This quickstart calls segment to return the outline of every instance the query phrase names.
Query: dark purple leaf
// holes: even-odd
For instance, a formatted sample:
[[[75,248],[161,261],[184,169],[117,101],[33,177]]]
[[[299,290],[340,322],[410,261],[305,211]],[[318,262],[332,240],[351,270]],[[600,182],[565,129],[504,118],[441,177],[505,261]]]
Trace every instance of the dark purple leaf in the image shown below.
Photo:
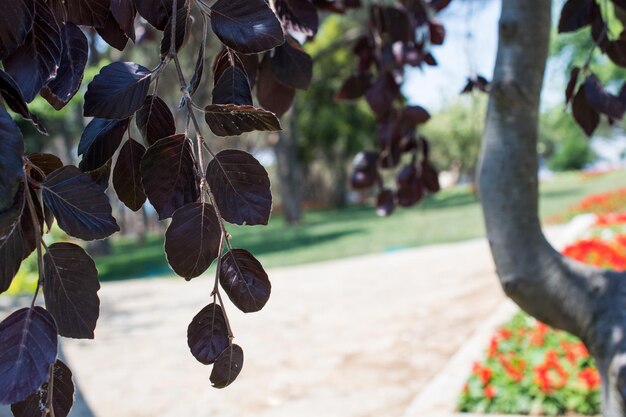
[[[424,123],[430,119],[430,115],[427,110],[420,106],[408,106],[403,109],[401,115],[402,121],[407,123],[411,128],[413,128]]]
[[[30,112],[20,89],[11,76],[0,69],[0,93],[5,102],[9,107],[10,109],[19,114],[26,119],[30,120],[40,133],[47,135],[47,131],[45,127],[37,116]]]
[[[613,63],[617,65],[622,67],[626,67],[626,31],[623,31],[619,39],[608,42],[606,49],[606,53]]]
[[[278,47],[274,50],[270,60],[270,67],[272,72],[278,81],[291,87],[304,90],[308,89],[312,79],[312,58],[305,52],[297,41],[291,37],[288,37],[285,43]]]
[[[377,197],[376,210],[377,215],[383,217],[388,216],[392,214],[395,208],[395,202],[394,193],[389,189],[384,189],[380,191]]]
[[[85,96],[84,115],[110,119],[124,119],[129,117],[142,106],[147,95],[151,74],[148,69],[137,64],[128,62],[115,62],[103,68],[89,85]]]
[[[89,171],[85,171],[90,177],[94,183],[100,187],[101,191],[106,191],[109,185],[110,176],[111,176],[112,159],[109,159],[105,164],[98,168]]]
[[[237,67],[245,73],[251,89],[255,84],[255,83],[259,66],[258,54],[243,54],[237,53],[231,50],[223,49],[216,57],[213,64],[214,84],[215,85],[221,77],[224,72],[233,65]]]
[[[236,66],[230,66],[222,73],[213,90],[212,104],[230,104],[244,106],[252,106],[253,102],[247,75],[243,70]]]
[[[88,57],[88,42],[83,32],[77,26],[72,23],[68,23],[61,27],[62,47],[62,52],[60,64],[55,78],[46,85],[40,93],[57,111],[63,108],[74,96],[80,87]]]
[[[67,417],[74,402],[74,387],[71,370],[61,360],[57,360],[54,364],[53,373],[53,391],[52,400],[55,417]],[[48,389],[50,384],[48,379],[40,388],[24,400],[11,405],[11,411],[15,417],[42,417],[42,411],[48,407]],[[45,416],[50,415],[45,412]]]
[[[433,45],[441,45],[445,42],[446,31],[444,26],[436,19],[432,19],[428,24],[430,36],[430,40]]]
[[[194,357],[200,362],[206,365],[212,364],[217,358],[229,345],[228,331],[222,309],[219,305],[212,303],[201,310],[192,320],[188,327],[187,335],[188,345]]]
[[[578,67],[573,67],[571,71],[570,72],[570,77],[566,88],[565,93],[566,104],[568,104],[571,100],[575,90],[580,72],[580,68]]]
[[[100,142],[104,142],[111,141],[115,142],[122,139],[124,134],[128,128],[128,119],[122,120],[111,120],[94,118],[86,127],[79,142],[78,149],[78,156],[83,155],[87,153],[91,147]]]
[[[317,32],[319,24],[319,18],[316,8],[310,0],[275,0],[274,3],[278,17],[286,31],[294,31],[302,33],[308,36],[314,36]]]
[[[134,42],[135,40],[135,30],[134,26],[136,11],[132,0],[110,0],[110,11],[119,26],[126,35],[128,37]]]
[[[82,172],[74,166],[66,166],[48,175],[45,182],[41,186],[44,203],[52,212],[58,223],[59,227],[71,236],[86,240],[103,239],[118,231],[119,227],[111,214],[111,207],[108,200],[101,187],[96,184],[89,175]]]
[[[355,170],[366,170],[373,171],[377,170],[380,154],[379,152],[375,151],[362,151],[355,155],[352,163]]]
[[[124,50],[128,42],[129,38],[128,36],[120,26],[111,13],[109,13],[104,25],[95,29],[100,36],[106,43],[120,51]]]
[[[144,204],[146,198],[141,179],[141,171],[140,169],[141,161],[145,153],[145,148],[139,143],[130,138],[122,147],[118,156],[113,173],[113,185],[119,199],[129,208],[134,211],[138,211]]]
[[[26,102],[31,102],[45,85],[57,75],[57,71],[61,62],[62,46],[61,32],[53,14],[50,9],[43,0],[35,0],[35,17],[32,30],[28,35],[24,43],[10,55],[4,59],[4,70],[11,75],[20,89]]]
[[[3,23],[0,29],[0,60],[4,59],[15,51],[25,40],[33,25],[35,11],[34,0],[0,0],[0,10],[2,10]]]
[[[209,185],[215,197],[215,202],[223,218],[230,223],[253,225],[268,223],[272,204],[272,198],[268,174],[261,164],[249,153],[242,151],[231,149],[219,152],[213,160],[208,165],[206,177]]]
[[[267,55],[262,62],[260,67],[256,93],[260,105],[264,108],[274,113],[279,117],[286,113],[292,105],[294,100],[296,91],[294,88],[281,83],[275,77],[270,68],[270,61]]]
[[[24,151],[24,143],[22,135],[20,131],[4,108],[0,106],[0,179],[0,213],[10,207],[14,204],[16,194],[21,184],[23,172],[23,164],[22,159]]]
[[[216,359],[210,376],[210,380],[214,388],[224,388],[231,384],[237,377],[241,371],[244,359],[243,351],[240,346],[231,343]]]
[[[424,189],[432,193],[437,193],[440,189],[438,174],[436,170],[428,160],[423,160],[421,163],[421,178],[422,184]]]
[[[148,148],[141,162],[142,181],[146,195],[158,213],[160,220],[168,218],[179,208],[198,200],[199,193],[194,170],[194,159],[191,146],[185,135],[180,134],[161,139]]]
[[[467,81],[466,85],[465,85],[460,94],[467,94],[472,92],[475,86],[475,82],[472,78],[468,78]]]
[[[421,200],[423,193],[423,188],[415,166],[409,163],[402,168],[397,177],[397,184],[398,188],[397,193],[397,197],[398,205],[404,207],[409,207],[414,205]]]
[[[335,100],[352,100],[360,98],[371,86],[371,76],[368,74],[357,74],[359,75],[354,75],[345,80],[342,86],[335,96]]]
[[[209,204],[197,202],[189,204],[180,208],[174,212],[171,222],[165,234],[165,252],[169,264],[176,273],[187,280],[197,277],[207,270],[211,264],[219,255],[219,249],[221,238],[221,229],[214,208]]]
[[[621,119],[626,111],[626,103],[623,103],[619,98],[608,93],[604,88],[597,77],[593,73],[586,78],[584,85],[584,90],[585,96],[589,104],[598,112],[615,119]]]
[[[599,8],[595,1],[596,0],[568,0],[563,7],[558,25],[558,29],[559,33],[575,31],[591,23],[594,18],[599,14]]]
[[[190,15],[190,11],[188,7],[183,7],[177,11],[176,19],[175,49],[178,52],[185,42],[191,29],[192,23],[192,19]],[[165,58],[169,54],[171,43],[171,18],[170,18],[164,30],[163,38],[161,44],[161,59]]]
[[[48,0],[51,8],[59,21],[66,21],[77,25],[98,27],[103,26],[109,11],[110,0]]]
[[[188,87],[188,92],[192,95],[195,93],[201,83],[204,70],[206,46],[206,40],[208,32],[208,22],[206,14],[201,14],[202,22],[202,36],[199,49],[194,72]]]
[[[373,16],[373,21],[375,22],[377,31],[392,42],[409,42],[413,41],[415,37],[407,10],[398,6],[380,6],[375,4],[371,6],[370,11]]]
[[[222,257],[219,274],[220,283],[235,306],[245,313],[255,312],[261,310],[269,299],[271,291],[271,284],[265,271],[259,261],[248,251],[241,249],[233,249]]]
[[[27,156],[29,161],[40,170],[47,176],[48,175],[57,169],[61,168],[63,165],[62,161],[56,156],[52,154],[44,153],[32,153]],[[31,177],[40,182],[46,179],[35,169],[31,169],[30,174]]]
[[[366,93],[365,97],[372,110],[375,114],[378,120],[383,120],[388,116],[392,108],[392,102],[400,96],[400,90],[393,77],[389,72],[384,72],[377,77],[372,86]]]
[[[380,177],[377,170],[354,170],[351,176],[350,180],[352,188],[358,190],[371,188],[373,186],[378,182]]]
[[[593,132],[597,127],[599,123],[599,113],[591,105],[585,95],[585,87],[582,85],[579,89],[572,102],[572,112],[575,120],[583,130],[587,136],[591,136]]]
[[[170,18],[173,7],[173,0],[133,0],[138,13],[157,29],[163,31],[165,28]],[[177,0],[177,11],[188,5],[188,0]]]
[[[275,14],[264,0],[218,0],[211,8],[211,24],[214,32],[225,45],[240,53],[257,53],[269,50],[280,45],[284,42],[284,36],[281,25]]]
[[[280,122],[274,114],[268,111],[250,106],[222,105],[210,105],[205,107],[205,119],[209,127],[214,134],[218,136],[235,136],[247,132],[256,131],[277,131],[281,130]]]
[[[14,312],[0,323],[0,382],[0,404],[11,404],[23,400],[37,390],[48,378],[49,366],[55,362],[57,353],[57,330],[54,320],[46,310],[37,306],[32,308],[24,308]]]
[[[100,288],[96,267],[94,262],[91,258],[81,247],[71,243],[55,243],[49,246],[44,257],[44,281],[43,285],[46,307],[56,322],[59,335],[72,338],[89,339],[94,339],[94,331],[99,314],[99,307],[100,303],[97,293]]]
[[[146,96],[143,106],[138,111],[136,115],[136,121],[137,127],[141,133],[146,143],[150,146],[160,139],[176,134],[176,128],[174,118],[168,106],[160,97],[153,95]]]
[[[113,120],[93,119],[83,133],[79,147],[79,153],[83,155],[79,168],[84,172],[93,171],[103,166],[111,159],[121,143],[123,137],[129,126],[130,120]],[[103,129],[97,129],[102,125]],[[93,123],[95,125],[90,128]]]

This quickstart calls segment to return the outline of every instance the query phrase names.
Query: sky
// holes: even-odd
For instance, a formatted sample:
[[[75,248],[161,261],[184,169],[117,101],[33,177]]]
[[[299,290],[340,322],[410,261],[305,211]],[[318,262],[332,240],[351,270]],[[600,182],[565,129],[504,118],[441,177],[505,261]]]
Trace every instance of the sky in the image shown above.
[[[460,92],[466,84],[468,76],[475,72],[491,80],[496,56],[498,37],[498,23],[501,6],[501,0],[456,0],[438,16],[443,23],[447,32],[444,44],[433,48],[433,54],[439,63],[437,67],[407,68],[403,92],[410,104],[421,105],[434,112],[442,109],[459,97]],[[562,63],[549,61],[542,96],[542,108],[548,108],[563,103],[564,82]]]

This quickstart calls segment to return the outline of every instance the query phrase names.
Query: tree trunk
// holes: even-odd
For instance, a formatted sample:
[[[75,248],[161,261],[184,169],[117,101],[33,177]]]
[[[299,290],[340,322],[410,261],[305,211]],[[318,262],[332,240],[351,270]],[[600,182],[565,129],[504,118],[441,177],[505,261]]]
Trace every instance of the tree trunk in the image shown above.
[[[283,131],[279,132],[279,140],[274,146],[274,150],[276,158],[280,187],[282,206],[286,222],[290,225],[298,225],[301,221],[302,184],[303,186],[302,173],[298,156],[295,134],[296,106],[295,101],[293,107],[283,127]]]
[[[504,0],[502,4],[502,13],[499,25],[499,43],[479,167],[479,192],[482,202],[489,243],[503,289],[521,308],[538,319],[554,327],[568,331],[581,338],[596,360],[601,375],[603,388],[603,415],[607,417],[624,416],[626,386],[626,274],[593,268],[563,257],[549,245],[542,233],[538,213],[538,162],[537,147],[539,101],[549,43],[551,0]]]

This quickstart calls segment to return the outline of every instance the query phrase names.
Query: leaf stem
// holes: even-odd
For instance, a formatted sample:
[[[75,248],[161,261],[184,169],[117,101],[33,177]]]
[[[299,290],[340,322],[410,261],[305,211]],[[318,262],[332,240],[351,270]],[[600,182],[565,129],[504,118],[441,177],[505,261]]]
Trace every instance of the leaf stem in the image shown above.
[[[31,302],[31,309],[34,305],[38,295],[39,289],[43,284],[43,256],[41,248],[42,242],[43,242],[41,233],[42,227],[36,215],[35,205],[32,198],[27,174],[24,169],[23,178],[25,190],[24,191],[28,207],[35,232],[35,240],[37,253],[38,275],[38,280],[36,289]]]

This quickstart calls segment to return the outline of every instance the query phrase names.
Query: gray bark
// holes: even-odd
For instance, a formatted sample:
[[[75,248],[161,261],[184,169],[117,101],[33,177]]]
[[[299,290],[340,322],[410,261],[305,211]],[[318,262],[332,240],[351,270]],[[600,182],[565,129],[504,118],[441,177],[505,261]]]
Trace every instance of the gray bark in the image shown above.
[[[298,225],[301,221],[302,186],[303,188],[302,172],[298,155],[297,145],[295,136],[296,134],[295,123],[297,107],[297,103],[294,102],[291,112],[283,120],[284,124],[283,129],[279,134],[279,141],[274,145],[280,188],[282,207],[286,222],[290,225]]]
[[[538,165],[537,146],[539,101],[548,49],[551,23],[551,0],[503,0],[499,31],[499,43],[479,167],[479,192],[483,207],[489,243],[503,289],[523,310],[551,326],[565,330],[581,338],[595,358],[602,378],[603,392],[603,415],[607,417],[625,416],[626,373],[626,274],[593,268],[564,258],[550,246],[542,233],[538,213]]]

